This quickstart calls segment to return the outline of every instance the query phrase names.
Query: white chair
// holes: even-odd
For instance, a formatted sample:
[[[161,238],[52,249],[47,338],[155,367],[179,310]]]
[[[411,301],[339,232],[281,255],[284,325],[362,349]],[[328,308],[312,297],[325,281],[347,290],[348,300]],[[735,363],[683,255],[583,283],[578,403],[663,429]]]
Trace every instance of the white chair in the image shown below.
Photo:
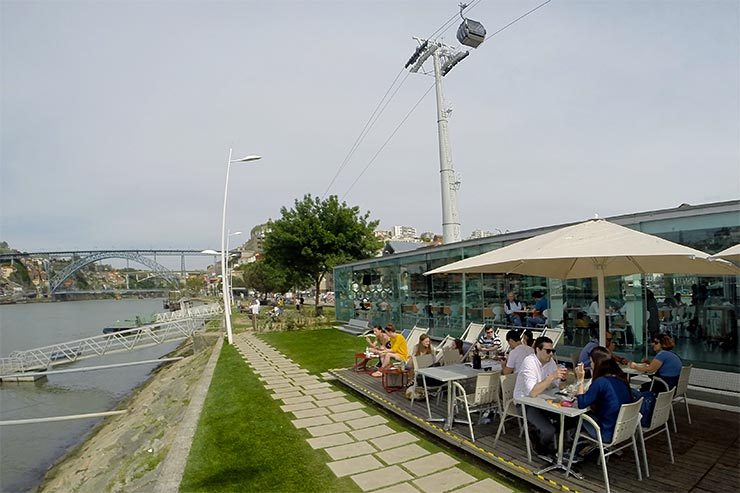
[[[638,430],[642,444],[643,454],[643,460],[646,477],[650,476],[645,443],[646,440],[659,435],[665,430],[671,462],[675,463],[668,423],[668,420],[671,413],[672,403],[676,388],[669,391],[659,393],[656,399],[655,406],[649,427],[644,427],[640,426]]]
[[[686,408],[688,423],[692,424],[687,398],[687,390],[689,382],[692,365],[682,367],[678,382],[675,389],[675,394],[672,403],[677,401],[683,399]],[[674,410],[673,409],[673,405],[671,405],[670,413],[672,422],[673,423],[674,433],[677,433],[677,429]],[[652,390],[655,381],[660,381],[666,389],[670,387],[664,380],[659,377],[655,376],[651,385],[650,390]]]
[[[500,379],[499,381],[500,373],[485,372],[477,375],[474,393],[468,395],[464,387],[458,382],[453,382],[454,399],[454,403],[456,410],[458,404],[464,405],[471,436],[471,441],[475,442],[472,422],[471,417],[471,413],[480,412],[482,417],[484,412],[489,411],[495,408],[500,410],[500,399],[499,395]]]
[[[531,464],[532,458],[528,430],[523,425],[523,417],[521,413],[521,408],[516,405],[513,395],[516,381],[517,374],[500,375],[500,387],[502,395],[502,406],[500,406],[500,422],[493,445],[494,449],[502,431],[505,433],[505,420],[512,418],[516,418],[519,424],[520,430],[520,437],[523,430],[526,437],[526,447],[528,456],[528,460]]]
[[[553,348],[555,348],[562,337],[564,329],[558,328],[545,328],[540,335],[548,337],[553,341],[552,344]]]
[[[440,362],[444,366],[458,364],[462,363],[462,358],[459,352],[456,348],[448,348],[446,347],[442,349],[442,354]]]
[[[545,322],[542,324],[538,324],[537,327],[544,328],[548,326],[550,315],[550,310],[549,308],[542,310],[542,315],[545,319]]]
[[[492,311],[494,316],[493,319],[493,323],[505,323],[506,320],[504,314],[503,308],[497,305],[493,307]]]
[[[412,360],[414,372],[419,369],[430,367],[434,364],[434,355],[428,354],[423,354],[425,355],[411,356]],[[416,373],[414,374],[412,386],[412,396],[410,406],[412,409],[414,404],[418,385]],[[439,402],[440,386],[426,386],[426,392],[436,395]]]
[[[505,328],[500,328],[495,330],[495,335],[501,342],[501,351],[505,354],[509,349],[509,344],[507,338],[506,340],[506,335],[509,331]]]
[[[600,454],[599,461],[602,467],[607,493],[610,493],[610,487],[607,468],[606,458],[611,455],[631,445],[633,449],[636,463],[638,479],[642,480],[637,442],[635,436],[640,425],[640,409],[643,399],[630,404],[623,404],[620,409],[611,442],[605,444],[602,439],[600,427],[596,421],[586,414],[582,414],[577,427],[575,438],[571,450],[566,473],[566,478],[570,473],[573,459],[579,439],[582,438],[598,444]],[[596,438],[590,437],[588,433],[582,432],[582,420],[589,422],[596,431]]]

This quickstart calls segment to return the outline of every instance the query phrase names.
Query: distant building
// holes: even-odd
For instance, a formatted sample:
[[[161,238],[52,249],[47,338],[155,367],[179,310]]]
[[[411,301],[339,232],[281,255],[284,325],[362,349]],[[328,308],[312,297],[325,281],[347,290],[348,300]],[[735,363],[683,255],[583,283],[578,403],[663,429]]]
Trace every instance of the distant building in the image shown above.
[[[379,230],[374,230],[374,236],[378,239],[382,241],[385,241],[391,239],[392,234],[390,231],[377,229]]]
[[[391,230],[392,239],[396,240],[399,239],[412,239],[417,238],[417,233],[416,228],[409,226],[393,226]]]

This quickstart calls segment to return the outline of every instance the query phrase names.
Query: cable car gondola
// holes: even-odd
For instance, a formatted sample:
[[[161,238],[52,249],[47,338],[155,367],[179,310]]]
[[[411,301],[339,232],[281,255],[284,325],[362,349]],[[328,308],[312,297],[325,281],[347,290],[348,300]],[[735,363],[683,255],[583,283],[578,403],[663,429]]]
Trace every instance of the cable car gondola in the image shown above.
[[[466,18],[462,15],[463,11],[468,5],[461,2],[460,7],[460,15],[464,21],[460,25],[457,32],[457,39],[461,44],[475,48],[484,42],[486,34],[485,27],[480,22]]]

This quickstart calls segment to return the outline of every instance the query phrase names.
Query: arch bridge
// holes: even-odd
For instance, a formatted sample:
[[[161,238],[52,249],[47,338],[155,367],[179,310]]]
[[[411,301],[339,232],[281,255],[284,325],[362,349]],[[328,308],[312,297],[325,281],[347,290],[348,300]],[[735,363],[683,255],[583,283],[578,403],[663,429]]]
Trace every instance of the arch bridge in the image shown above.
[[[159,263],[145,256],[141,253],[137,251],[100,251],[91,253],[87,256],[79,258],[65,267],[61,272],[57,273],[49,282],[49,294],[53,294],[61,287],[63,283],[77,271],[90,264],[104,259],[115,258],[130,260],[141,264],[151,269],[156,276],[164,279],[175,287],[179,287],[179,281],[174,272],[173,272]]]

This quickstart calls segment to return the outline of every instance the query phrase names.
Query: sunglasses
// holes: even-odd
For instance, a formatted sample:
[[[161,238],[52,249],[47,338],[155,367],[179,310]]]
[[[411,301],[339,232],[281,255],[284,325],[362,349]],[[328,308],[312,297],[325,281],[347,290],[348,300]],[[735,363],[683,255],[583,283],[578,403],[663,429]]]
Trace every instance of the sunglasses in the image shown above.
[[[547,354],[555,354],[555,349],[553,349],[543,348],[542,350],[547,352]]]
[[[652,341],[653,344],[660,344],[660,341],[656,340]]]

